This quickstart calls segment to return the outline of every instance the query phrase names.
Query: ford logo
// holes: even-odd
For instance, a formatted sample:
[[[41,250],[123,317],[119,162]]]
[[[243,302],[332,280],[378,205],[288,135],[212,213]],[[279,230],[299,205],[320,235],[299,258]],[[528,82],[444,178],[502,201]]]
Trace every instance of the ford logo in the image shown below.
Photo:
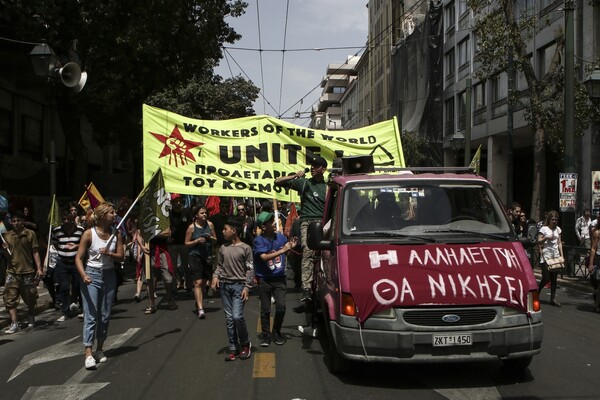
[[[457,315],[453,314],[447,314],[442,317],[442,320],[447,323],[454,323],[459,321],[460,319],[461,318]]]

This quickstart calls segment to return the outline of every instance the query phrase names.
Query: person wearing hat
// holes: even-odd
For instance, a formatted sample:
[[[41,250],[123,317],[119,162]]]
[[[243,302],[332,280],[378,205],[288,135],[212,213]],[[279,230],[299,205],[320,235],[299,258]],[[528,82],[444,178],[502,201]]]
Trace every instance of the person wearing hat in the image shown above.
[[[325,198],[327,185],[324,178],[324,173],[327,167],[327,161],[322,157],[318,155],[313,155],[308,158],[311,175],[310,179],[305,177],[305,170],[301,170],[293,174],[276,179],[274,183],[277,186],[289,188],[298,192],[301,199],[301,209],[299,215],[301,222],[301,229],[302,259],[301,269],[302,281],[302,296],[301,301],[308,304],[312,299],[312,290],[313,272],[314,264],[317,260],[317,253],[307,247],[307,231],[309,223],[315,221],[321,221],[324,213]]]
[[[259,296],[261,304],[261,330],[262,334],[261,347],[268,347],[272,340],[278,345],[285,344],[285,339],[281,333],[281,328],[286,311],[285,296],[287,286],[286,281],[285,269],[287,264],[285,254],[297,244],[297,238],[293,238],[288,242],[286,236],[276,231],[276,224],[273,212],[263,211],[258,215],[257,220],[263,232],[261,235],[255,237],[253,247],[255,274],[259,282]],[[275,299],[275,313],[272,331],[270,328],[271,298]]]

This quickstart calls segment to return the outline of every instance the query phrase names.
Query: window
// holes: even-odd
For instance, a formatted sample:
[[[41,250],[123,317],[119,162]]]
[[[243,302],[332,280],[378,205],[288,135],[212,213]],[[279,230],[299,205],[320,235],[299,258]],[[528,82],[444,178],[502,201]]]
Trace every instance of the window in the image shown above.
[[[445,60],[446,76],[452,76],[455,72],[455,60],[454,49],[451,49],[445,56]]]
[[[472,90],[474,109],[477,110],[484,108],[486,106],[486,102],[485,93],[486,95],[485,86],[485,82],[481,82],[473,86],[473,90]]]
[[[461,16],[468,11],[467,1],[465,0],[458,0],[458,11],[459,16]]]
[[[492,93],[493,101],[496,102],[507,98],[507,76],[503,73],[498,76],[492,80]]]
[[[458,58],[459,64],[458,62],[459,67],[464,65],[468,63],[470,58],[469,45],[469,39],[467,38],[459,43],[458,46]]]
[[[541,79],[545,76],[552,62],[556,49],[556,45],[555,43],[539,50],[539,61],[538,78]]]
[[[534,6],[535,6],[534,0],[517,0],[514,5],[515,16],[517,20],[524,19],[533,16],[535,10]]]
[[[332,93],[337,94],[343,94],[345,92],[346,88],[344,87],[340,87],[334,86],[332,89]]]
[[[445,7],[444,12],[444,20],[446,28],[446,30],[449,30],[454,27],[456,21],[455,10],[455,6],[454,1],[452,1]]]

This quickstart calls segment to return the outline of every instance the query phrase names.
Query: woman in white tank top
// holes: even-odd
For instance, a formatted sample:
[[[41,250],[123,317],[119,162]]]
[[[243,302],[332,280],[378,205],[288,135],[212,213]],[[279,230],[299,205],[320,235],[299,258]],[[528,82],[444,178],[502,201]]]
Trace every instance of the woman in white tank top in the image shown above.
[[[121,262],[125,259],[121,235],[113,227],[116,214],[114,206],[109,203],[101,203],[94,210],[90,218],[92,226],[84,232],[78,250],[75,262],[79,273],[82,279],[81,290],[84,314],[83,331],[83,342],[85,349],[85,368],[95,370],[97,362],[104,363],[107,359],[102,350],[107,333],[113,301],[116,290],[116,275],[114,267],[115,262]],[[96,353],[93,353],[92,348],[95,340],[97,340]]]

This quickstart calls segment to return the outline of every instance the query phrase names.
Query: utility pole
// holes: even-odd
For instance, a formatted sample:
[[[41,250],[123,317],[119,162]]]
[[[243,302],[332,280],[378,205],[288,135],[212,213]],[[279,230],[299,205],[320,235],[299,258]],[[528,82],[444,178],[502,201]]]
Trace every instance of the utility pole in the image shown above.
[[[565,172],[573,173],[576,172],[574,158],[574,65],[574,0],[566,0],[564,3],[566,40],[565,45],[565,95],[564,99],[565,125],[565,141],[564,162]]]
[[[465,134],[464,163],[465,167],[469,166],[471,162],[471,129],[472,123],[471,119],[472,111],[472,99],[471,101],[472,93],[472,81],[470,77],[466,78],[465,107]]]

